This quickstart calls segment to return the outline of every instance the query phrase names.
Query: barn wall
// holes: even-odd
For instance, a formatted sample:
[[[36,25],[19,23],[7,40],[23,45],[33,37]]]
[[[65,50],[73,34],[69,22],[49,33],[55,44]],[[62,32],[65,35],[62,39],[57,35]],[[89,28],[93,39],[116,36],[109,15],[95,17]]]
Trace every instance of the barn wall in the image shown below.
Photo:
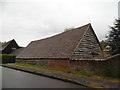
[[[74,53],[72,57],[72,59],[76,59],[85,58],[90,59],[97,58],[101,58],[102,56],[102,51],[99,45],[99,44],[96,39],[95,34],[94,36],[92,29],[91,31],[91,27],[86,33],[83,38],[81,42],[80,41],[80,45],[76,48]],[[93,53],[97,54],[95,55],[91,54]]]
[[[120,55],[118,55],[113,57],[112,57],[102,61],[88,60],[70,60],[71,69],[83,71],[83,72],[96,73],[107,71],[114,72],[120,72]]]
[[[16,62],[18,63],[22,63],[35,65],[48,66],[60,68],[69,69],[70,67],[70,65],[69,60],[23,60],[17,59]]]

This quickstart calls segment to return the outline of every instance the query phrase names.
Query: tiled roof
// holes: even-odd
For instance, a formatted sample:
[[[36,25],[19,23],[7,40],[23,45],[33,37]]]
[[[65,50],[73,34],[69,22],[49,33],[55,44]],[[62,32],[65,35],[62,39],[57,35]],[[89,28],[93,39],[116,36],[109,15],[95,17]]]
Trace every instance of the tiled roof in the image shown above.
[[[72,55],[79,42],[82,38],[87,29],[89,28],[90,24],[86,24],[88,25],[85,25],[81,27],[77,28],[64,32],[61,33],[51,37],[39,40],[33,41],[15,58],[27,59],[31,59],[46,58],[70,58]]]
[[[11,52],[10,54],[15,54],[16,56],[20,54],[20,52],[22,52],[24,48],[25,47],[21,47]]]

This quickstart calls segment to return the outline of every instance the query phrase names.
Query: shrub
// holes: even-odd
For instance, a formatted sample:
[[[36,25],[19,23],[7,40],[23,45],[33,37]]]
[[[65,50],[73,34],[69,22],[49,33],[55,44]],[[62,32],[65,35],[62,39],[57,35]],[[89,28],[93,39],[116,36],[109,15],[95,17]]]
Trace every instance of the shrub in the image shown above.
[[[15,63],[15,59],[16,55],[12,54],[0,54],[0,57],[2,57],[2,64],[9,63]]]

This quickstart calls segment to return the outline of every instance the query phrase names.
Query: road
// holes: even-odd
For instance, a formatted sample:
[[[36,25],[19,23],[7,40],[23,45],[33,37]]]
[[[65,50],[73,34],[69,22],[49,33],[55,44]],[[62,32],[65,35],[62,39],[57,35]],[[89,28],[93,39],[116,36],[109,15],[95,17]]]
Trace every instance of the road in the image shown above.
[[[64,82],[64,81],[51,78],[43,76],[37,75],[32,74],[16,70],[3,67],[2,68],[2,88],[83,88],[85,87],[80,85],[67,82]]]

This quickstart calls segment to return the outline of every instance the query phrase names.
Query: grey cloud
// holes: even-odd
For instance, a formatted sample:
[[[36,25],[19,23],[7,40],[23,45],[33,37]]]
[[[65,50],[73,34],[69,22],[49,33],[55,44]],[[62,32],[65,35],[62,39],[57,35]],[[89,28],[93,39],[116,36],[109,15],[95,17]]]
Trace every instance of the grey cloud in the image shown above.
[[[1,0],[2,7],[0,7],[0,14],[2,14],[2,16],[0,16],[0,18],[2,18],[2,28],[2,40],[5,41],[12,39],[16,39],[20,45],[26,46],[31,41],[47,37],[51,36],[64,31],[65,28],[70,27],[78,27],[85,24],[90,23],[91,23],[100,40],[104,39],[104,37],[109,30],[109,24],[110,26],[113,22],[116,17],[117,19],[117,2],[111,2],[110,0],[106,2],[87,2],[87,0],[83,1],[79,0],[35,0]]]

